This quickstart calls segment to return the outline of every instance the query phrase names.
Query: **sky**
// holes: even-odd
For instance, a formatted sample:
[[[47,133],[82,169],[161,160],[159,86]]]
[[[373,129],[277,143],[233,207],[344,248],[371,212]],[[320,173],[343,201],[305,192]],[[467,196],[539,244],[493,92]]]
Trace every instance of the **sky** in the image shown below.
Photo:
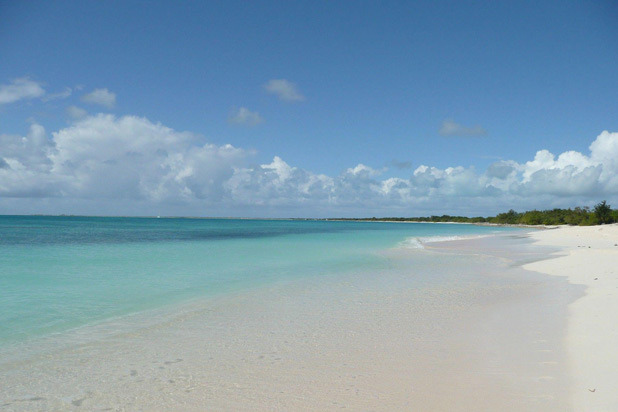
[[[45,1],[15,2],[0,0],[0,214],[48,214],[288,217],[418,216],[435,214],[492,215],[513,208],[520,211],[558,207],[592,206],[602,200],[618,207],[618,5],[611,1],[426,2],[398,1],[193,2],[79,1]]]

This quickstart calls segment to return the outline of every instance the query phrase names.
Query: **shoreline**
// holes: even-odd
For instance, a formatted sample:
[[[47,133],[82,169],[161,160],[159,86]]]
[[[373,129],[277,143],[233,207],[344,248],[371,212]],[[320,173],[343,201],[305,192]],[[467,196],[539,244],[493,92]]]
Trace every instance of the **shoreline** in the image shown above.
[[[0,217],[42,217],[65,218],[97,218],[148,219],[176,219],[199,220],[245,220],[268,221],[316,221],[341,222],[409,223],[445,224],[466,225],[489,226],[502,227],[525,228],[552,229],[571,226],[567,224],[559,225],[540,225],[476,222],[440,221],[439,222],[414,220],[393,220],[362,218],[341,218],[289,217],[240,217],[226,216],[222,217],[218,216],[169,216],[147,215],[95,215],[51,214],[42,214],[4,215],[0,214]]]
[[[332,410],[346,407],[358,410],[566,410],[569,383],[563,346],[567,304],[574,300],[573,289],[562,279],[523,270],[518,263],[546,256],[529,248],[529,242],[519,232],[497,238],[480,238],[433,243],[427,250],[392,249],[386,252],[384,269],[327,278],[320,277],[279,284],[196,306],[196,310],[144,327],[140,326],[111,336],[53,352],[0,373],[0,404],[10,410],[66,410],[118,408],[142,410]],[[434,270],[437,261],[442,265],[439,271]]]
[[[572,391],[574,411],[618,411],[618,395],[615,390],[618,385],[618,356],[616,352],[618,345],[618,322],[616,318],[618,314],[618,224],[582,227],[561,227],[556,230],[531,232],[530,236],[539,246],[558,246],[562,250],[549,259],[527,264],[523,268],[550,275],[566,277],[569,283],[586,286],[585,295],[569,305],[569,316],[566,342],[569,355],[569,365],[573,379]]]
[[[315,220],[319,221],[321,220],[333,222],[334,221],[341,222],[386,223],[403,223],[426,224],[435,224],[440,225],[444,224],[455,225],[468,225],[492,227],[507,227],[514,228],[548,230],[556,229],[562,227],[571,227],[567,224],[561,225],[538,225],[516,224],[501,223],[479,222],[467,222],[445,221],[436,222],[432,221],[401,220],[361,219],[337,219],[325,218],[323,219],[291,219],[294,220]]]

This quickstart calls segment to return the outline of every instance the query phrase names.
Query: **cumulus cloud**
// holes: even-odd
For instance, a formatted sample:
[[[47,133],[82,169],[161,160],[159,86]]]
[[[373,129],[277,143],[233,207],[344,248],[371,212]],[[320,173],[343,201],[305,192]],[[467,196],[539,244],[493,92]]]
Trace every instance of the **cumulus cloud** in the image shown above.
[[[443,168],[421,165],[406,177],[382,177],[383,171],[360,163],[332,177],[291,165],[277,155],[264,164],[251,164],[252,152],[228,145],[216,145],[205,142],[201,136],[188,132],[180,132],[141,117],[98,114],[77,120],[68,127],[49,134],[40,124],[32,124],[26,136],[0,135],[0,208],[17,198],[31,199],[24,204],[31,206],[33,198],[56,199],[58,205],[75,204],[91,200],[97,204],[108,204],[112,201],[136,205],[171,205],[172,211],[190,204],[195,214],[207,214],[214,209],[225,215],[282,216],[322,215],[326,216],[409,215],[445,213],[459,214],[486,214],[513,208],[553,207],[595,203],[602,199],[618,201],[618,133],[603,132],[591,143],[588,153],[569,151],[556,155],[540,149],[531,160],[521,163],[510,160],[496,161],[485,170],[458,166]]]
[[[590,159],[593,164],[598,164],[602,165],[602,170],[599,178],[610,191],[618,192],[618,133],[611,133],[607,131],[603,131],[590,146],[591,155]]]
[[[53,183],[56,177],[51,171],[52,163],[49,157],[54,148],[53,142],[48,139],[45,129],[40,125],[35,123],[30,126],[30,130],[26,136],[0,134],[0,158],[3,165],[0,169],[0,196],[32,198],[30,197],[46,197],[54,194]]]
[[[264,120],[259,114],[258,112],[253,112],[248,109],[244,107],[240,107],[238,110],[234,110],[229,116],[228,121],[232,123],[253,126],[262,123]]]
[[[85,109],[73,105],[68,107],[67,107],[66,111],[69,116],[74,119],[80,119],[86,117],[88,113]]]
[[[15,79],[9,84],[0,85],[0,104],[6,104],[15,102],[20,100],[36,98],[44,95],[45,91],[40,84],[26,77]]]
[[[353,176],[364,176],[369,177],[376,176],[382,173],[380,171],[372,168],[363,164],[358,164],[358,165],[352,168],[348,168],[346,172],[346,174]]]
[[[82,96],[81,100],[87,103],[100,105],[109,108],[113,108],[116,103],[116,94],[109,91],[106,87],[101,89],[96,89],[86,95]]]
[[[451,119],[448,119],[443,122],[441,127],[439,130],[439,134],[443,136],[466,136],[468,137],[483,136],[487,134],[487,132],[484,128],[479,125],[468,127],[460,124]]]
[[[0,195],[5,196],[23,196],[23,191],[18,186],[27,187],[32,196],[43,197],[141,199],[152,201],[195,199],[219,200],[224,194],[221,189],[221,183],[232,176],[235,165],[242,160],[246,152],[228,145],[218,146],[201,142],[200,137],[191,133],[176,131],[143,118],[128,116],[117,118],[111,115],[100,114],[77,121],[69,127],[52,133],[51,139],[46,138],[43,128],[34,124],[28,137],[1,135],[0,157],[11,167],[0,170]]]
[[[276,95],[280,100],[291,102],[304,101],[305,97],[301,94],[295,84],[285,79],[272,79],[265,84],[264,88],[268,93]]]
[[[251,167],[237,168],[233,176],[225,183],[225,187],[233,201],[243,205],[271,206],[290,205],[294,206],[305,205],[315,206],[321,203],[328,203],[330,195],[333,189],[333,179],[325,175],[315,174],[289,165],[276,155],[270,163]]]

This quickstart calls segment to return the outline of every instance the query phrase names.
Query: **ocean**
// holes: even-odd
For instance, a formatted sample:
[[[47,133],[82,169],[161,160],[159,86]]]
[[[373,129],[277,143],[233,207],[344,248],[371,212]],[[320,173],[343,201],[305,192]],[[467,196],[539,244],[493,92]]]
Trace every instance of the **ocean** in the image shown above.
[[[484,235],[513,230],[508,228],[453,224],[395,223],[336,221],[98,217],[0,216],[0,347],[65,332],[129,315],[194,300],[208,299],[257,287],[304,278],[335,277],[357,271],[379,271],[390,264],[382,251],[399,248],[423,248],[423,242]]]

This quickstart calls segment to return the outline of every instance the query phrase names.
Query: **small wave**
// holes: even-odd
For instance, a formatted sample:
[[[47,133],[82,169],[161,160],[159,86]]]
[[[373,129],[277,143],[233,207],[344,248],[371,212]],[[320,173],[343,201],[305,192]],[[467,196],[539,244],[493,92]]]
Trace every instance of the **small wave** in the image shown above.
[[[416,249],[424,249],[424,246],[420,238],[414,237],[409,237],[411,238],[407,238],[399,243],[399,247],[403,248]]]
[[[435,243],[440,242],[460,240],[477,238],[484,237],[480,235],[460,236],[456,236],[439,236],[417,237],[410,237],[406,239],[399,243],[399,247],[413,249],[424,249],[426,243]]]

